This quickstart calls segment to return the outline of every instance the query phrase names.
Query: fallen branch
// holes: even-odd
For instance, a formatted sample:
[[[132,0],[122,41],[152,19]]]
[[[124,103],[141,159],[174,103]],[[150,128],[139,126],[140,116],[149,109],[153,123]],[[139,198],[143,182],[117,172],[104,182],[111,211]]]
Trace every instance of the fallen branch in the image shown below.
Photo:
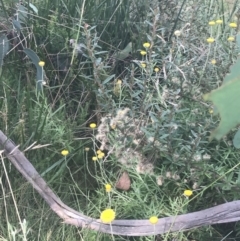
[[[15,144],[0,131],[0,144],[4,150],[6,156],[16,168],[38,192],[43,199],[47,202],[50,207],[63,221],[65,223],[81,227],[96,230],[105,233],[111,233],[119,235],[136,236],[143,236],[161,234],[169,232],[183,231],[198,227],[220,223],[226,223],[240,220],[240,201],[235,201],[220,205],[200,211],[182,215],[164,218],[159,219],[158,223],[154,226],[147,220],[116,220],[112,222],[112,228],[108,225],[103,223],[99,220],[86,216],[72,209],[63,203],[60,199],[49,187],[33,166]]]

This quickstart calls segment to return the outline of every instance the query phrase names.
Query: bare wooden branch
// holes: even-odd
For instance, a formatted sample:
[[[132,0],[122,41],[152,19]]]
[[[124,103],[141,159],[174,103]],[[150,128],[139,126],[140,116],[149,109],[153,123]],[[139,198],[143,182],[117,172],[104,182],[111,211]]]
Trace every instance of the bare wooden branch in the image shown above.
[[[104,224],[99,220],[84,215],[72,209],[63,203],[60,199],[49,187],[33,166],[13,142],[5,136],[3,132],[0,131],[0,144],[4,150],[4,152],[7,157],[16,168],[27,180],[33,186],[43,199],[47,202],[50,207],[63,221],[65,223],[80,227],[93,229],[105,233],[111,233],[119,235],[136,236],[144,236],[158,234],[162,234],[168,232],[172,232],[188,230],[193,228],[220,223],[226,223],[240,220],[240,201],[235,201],[216,206],[205,210],[177,216],[161,218],[155,226],[155,229],[151,223],[147,220],[116,220],[112,222],[112,229],[110,225]]]

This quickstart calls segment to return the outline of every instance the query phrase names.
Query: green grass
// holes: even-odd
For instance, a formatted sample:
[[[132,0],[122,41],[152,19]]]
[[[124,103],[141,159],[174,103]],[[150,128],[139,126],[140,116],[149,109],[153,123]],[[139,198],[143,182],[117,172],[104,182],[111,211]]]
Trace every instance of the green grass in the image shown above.
[[[146,0],[136,1],[119,0],[97,1],[41,1],[36,0],[31,3],[38,9],[38,15],[30,8],[23,19],[20,38],[25,40],[19,43],[19,38],[8,19],[17,12],[14,2],[1,0],[0,5],[1,32],[11,38],[9,53],[4,57],[1,72],[0,95],[0,129],[16,143],[46,181],[63,202],[74,209],[94,218],[99,218],[101,212],[110,205],[116,212],[116,219],[147,219],[151,216],[166,217],[200,210],[230,201],[239,199],[239,166],[240,151],[232,146],[232,141],[236,128],[220,141],[209,142],[210,133],[219,124],[219,117],[211,114],[212,104],[203,102],[202,95],[220,86],[231,65],[237,58],[238,48],[235,42],[227,42],[228,35],[236,36],[236,31],[228,26],[229,21],[237,21],[234,17],[238,0],[229,11],[226,4],[220,0],[202,1],[162,1],[150,3]],[[72,240],[227,240],[226,236],[231,233],[228,238],[237,238],[239,230],[238,224],[201,227],[197,229],[154,237],[126,237],[112,236],[87,229],[83,229],[63,224],[33,189],[9,163],[6,159],[2,159],[7,169],[1,168],[1,182],[0,211],[1,217],[0,240]],[[45,64],[44,69],[45,73],[43,91],[38,92],[36,88],[36,69],[32,62],[22,53],[22,46],[32,49]],[[116,182],[123,171],[128,171],[131,181],[131,189],[125,192],[114,188]],[[106,156],[101,160],[94,162],[92,158],[101,146]],[[140,52],[145,41],[152,44],[143,57]],[[193,189],[193,198],[188,199],[182,195],[185,189]],[[210,27],[208,21],[222,18],[223,24]],[[71,38],[82,45],[80,53],[70,43]],[[107,182],[113,186],[112,192],[107,196],[104,186]],[[205,40],[210,36],[215,37],[215,43],[209,45]],[[64,149],[69,150],[69,155],[63,157],[60,152]],[[126,46],[132,43],[131,53],[126,52]],[[90,123],[97,123],[97,129],[89,128]],[[35,149],[25,150],[35,142]],[[127,56],[121,61],[115,58],[123,55]],[[176,36],[176,30],[181,31],[181,36]],[[216,64],[211,64],[212,59],[216,59]],[[156,182],[161,179],[162,185]],[[20,224],[25,219],[27,223]]]

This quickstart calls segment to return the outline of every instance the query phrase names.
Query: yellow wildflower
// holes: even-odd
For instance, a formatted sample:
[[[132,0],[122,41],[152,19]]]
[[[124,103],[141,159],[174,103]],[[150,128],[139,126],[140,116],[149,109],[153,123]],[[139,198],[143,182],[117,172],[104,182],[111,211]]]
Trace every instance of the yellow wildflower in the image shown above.
[[[114,86],[113,90],[114,94],[118,96],[121,92],[122,88],[122,80],[118,79],[114,84]]]
[[[122,84],[122,80],[118,79],[116,83],[116,84],[121,85]]]
[[[146,68],[146,63],[141,63],[142,68]]]
[[[215,40],[215,39],[211,37],[207,39],[208,44],[209,43],[213,43]]]
[[[90,128],[94,129],[98,126],[94,123],[92,123],[88,126],[90,126]]]
[[[222,24],[223,22],[223,20],[219,19],[217,20],[216,21],[217,24]]]
[[[43,67],[45,64],[45,62],[43,61],[41,61],[38,63],[40,67]]]
[[[214,113],[214,110],[213,109],[209,109],[209,113],[212,114]]]
[[[69,154],[69,151],[67,150],[62,150],[61,153],[64,157],[65,156]]]
[[[85,150],[87,152],[91,149],[88,147],[86,147]]]
[[[217,59],[212,59],[211,62],[211,64],[215,65],[217,61],[215,60]]]
[[[143,56],[147,54],[147,52],[143,50],[139,52],[141,53],[140,54]]]
[[[230,43],[231,42],[235,40],[235,37],[231,36],[227,39]]]
[[[145,48],[149,48],[150,47],[150,43],[146,42],[143,44],[144,49]]]
[[[150,216],[149,222],[154,225],[158,222],[158,217],[154,216],[152,216],[151,218]]]
[[[215,25],[215,21],[210,21],[208,24],[211,26]]]
[[[156,73],[160,71],[160,69],[156,67],[155,69],[154,67],[154,70]]]
[[[111,209],[107,209],[102,212],[101,213],[100,218],[103,223],[111,223],[115,218],[115,211]]]
[[[97,161],[98,160],[97,156],[93,156],[92,159],[93,161]]]
[[[110,192],[112,188],[110,184],[106,184],[105,187],[106,192]]]
[[[102,152],[96,156],[100,159],[101,159],[106,155]]]
[[[211,37],[207,39],[207,42],[211,44],[212,43],[216,40],[215,39]]]
[[[116,124],[113,124],[109,126],[114,130],[115,128],[116,130]]]
[[[237,24],[235,22],[231,22],[230,24],[229,22],[229,26],[232,28],[237,28]]]
[[[185,190],[184,192],[184,196],[189,197],[193,194],[193,191],[191,190]]]

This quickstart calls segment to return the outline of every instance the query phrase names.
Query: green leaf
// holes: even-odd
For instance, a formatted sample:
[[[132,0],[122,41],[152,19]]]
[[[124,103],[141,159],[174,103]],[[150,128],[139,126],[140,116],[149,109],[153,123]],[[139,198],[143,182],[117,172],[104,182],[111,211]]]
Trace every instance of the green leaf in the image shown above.
[[[238,33],[236,37],[236,42],[238,46],[239,50],[240,48],[240,33]]]
[[[239,102],[240,96],[240,58],[232,67],[229,74],[225,77],[223,85],[219,88],[203,96],[206,101],[212,101],[216,107],[220,115],[221,119],[218,127],[211,133],[210,139],[215,138],[219,140],[225,135],[233,128],[237,126],[240,122],[240,100]]]
[[[24,22],[26,21],[28,13],[28,9],[21,4],[19,4],[17,5],[18,19],[19,21]]]
[[[104,80],[102,84],[103,84],[103,85],[107,83],[116,76],[115,75],[114,73],[113,75],[109,76]]]
[[[33,50],[26,48],[22,51],[32,60],[33,64],[36,66],[37,69],[39,67],[40,68],[39,64],[40,60],[38,56]]]
[[[3,60],[9,49],[9,41],[5,35],[3,36],[1,36],[0,39],[0,68],[3,64]]]
[[[230,67],[230,74],[227,74],[224,79],[223,84],[225,84],[229,81],[231,81],[235,79],[238,79],[240,75],[240,58],[236,60],[238,61]]]
[[[22,51],[31,59],[37,70],[37,91],[42,90],[43,82],[44,71],[42,67],[39,66],[39,64],[40,60],[38,56],[33,50],[29,49],[27,49],[27,48]]]
[[[114,58],[118,60],[123,60],[127,58],[130,54],[132,51],[132,42],[131,42],[124,48],[125,49],[113,55]]]
[[[38,15],[38,10],[36,6],[31,3],[29,3],[29,7]]]
[[[233,140],[233,144],[235,148],[239,149],[240,147],[240,128],[236,133]]]
[[[18,32],[21,32],[21,29],[22,27],[20,22],[16,20],[13,20],[12,22],[14,27],[16,28]]]

